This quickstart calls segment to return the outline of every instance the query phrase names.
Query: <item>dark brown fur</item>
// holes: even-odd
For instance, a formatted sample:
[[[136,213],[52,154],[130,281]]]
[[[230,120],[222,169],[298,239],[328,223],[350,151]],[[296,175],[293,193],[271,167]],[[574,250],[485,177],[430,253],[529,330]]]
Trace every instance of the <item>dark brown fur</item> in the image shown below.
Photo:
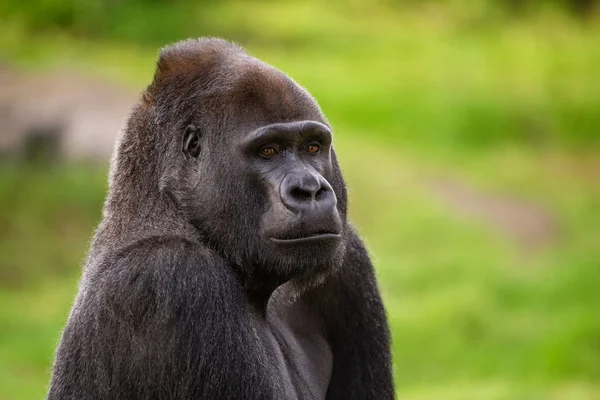
[[[162,50],[154,79],[132,113],[115,152],[110,175],[110,185],[103,216],[87,260],[78,295],[58,349],[48,399],[390,399],[394,397],[388,327],[369,256],[355,230],[347,221],[347,192],[330,139],[330,127],[312,96],[282,73],[246,54],[240,47],[219,39],[187,40]],[[265,136],[282,143],[281,154],[269,161],[257,156],[252,139]],[[304,152],[304,140],[319,140],[320,152],[313,155]],[[199,142],[200,154],[188,152],[189,137]]]

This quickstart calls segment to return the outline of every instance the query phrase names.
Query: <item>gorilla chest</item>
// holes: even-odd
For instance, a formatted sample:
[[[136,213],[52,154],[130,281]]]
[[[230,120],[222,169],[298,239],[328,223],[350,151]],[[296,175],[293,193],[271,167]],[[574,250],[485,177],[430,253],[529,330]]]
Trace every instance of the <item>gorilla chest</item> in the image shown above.
[[[333,356],[329,345],[314,322],[314,320],[300,310],[295,310],[295,314],[284,313],[284,315],[273,313],[268,316],[265,327],[267,331],[265,347],[276,374],[279,374],[280,382],[285,393],[285,398],[302,400],[325,399],[332,372]]]

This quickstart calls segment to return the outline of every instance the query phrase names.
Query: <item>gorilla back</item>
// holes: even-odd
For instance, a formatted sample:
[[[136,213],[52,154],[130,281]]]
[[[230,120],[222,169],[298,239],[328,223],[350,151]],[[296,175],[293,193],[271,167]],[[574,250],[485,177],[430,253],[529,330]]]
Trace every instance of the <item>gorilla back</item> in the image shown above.
[[[116,148],[112,162],[109,189],[102,220],[94,238],[74,305],[58,347],[48,399],[390,399],[394,398],[388,326],[369,257],[356,231],[347,220],[347,193],[333,147],[331,128],[312,97],[284,74],[250,56],[237,46],[219,39],[186,40],[161,50],[154,79],[132,112]]]

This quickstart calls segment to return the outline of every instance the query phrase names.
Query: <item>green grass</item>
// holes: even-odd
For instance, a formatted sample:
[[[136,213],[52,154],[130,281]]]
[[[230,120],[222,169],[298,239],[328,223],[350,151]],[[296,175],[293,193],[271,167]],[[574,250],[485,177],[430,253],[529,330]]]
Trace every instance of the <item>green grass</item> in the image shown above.
[[[334,1],[315,12],[313,1],[242,4],[233,2],[206,11],[213,19],[200,33],[226,34],[243,42],[252,53],[282,69],[313,92],[334,126],[336,146],[350,187],[351,215],[373,254],[392,327],[395,375],[400,398],[413,400],[436,399],[552,399],[599,399],[600,377],[600,163],[600,30],[592,24],[585,27],[559,14],[548,13],[520,20],[493,19],[492,11],[480,8],[418,8],[403,12],[380,7],[366,9],[362,1],[346,8]],[[88,243],[98,220],[106,187],[106,169],[66,165],[45,169],[4,166],[0,168],[0,399],[32,399],[44,396],[53,352],[73,298]],[[150,81],[157,47],[104,36],[88,41],[66,33],[34,34],[16,18],[3,25],[0,51],[12,64],[25,69],[66,66],[113,79],[139,89]],[[487,192],[500,194],[541,205],[556,218],[559,232],[555,242],[535,251],[524,250],[487,224],[455,215],[430,189],[429,182],[438,177],[459,181]]]

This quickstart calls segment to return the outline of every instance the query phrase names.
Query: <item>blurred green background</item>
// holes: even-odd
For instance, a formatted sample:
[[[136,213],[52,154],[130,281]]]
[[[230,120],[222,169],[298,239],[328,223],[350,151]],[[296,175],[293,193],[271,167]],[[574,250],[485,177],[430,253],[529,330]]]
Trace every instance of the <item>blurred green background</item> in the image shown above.
[[[107,152],[95,158],[58,140],[44,140],[63,129],[71,132],[71,142],[86,141],[87,130],[71,122],[88,110],[122,113],[151,79],[159,46],[184,38],[211,35],[241,42],[250,53],[286,72],[315,95],[334,127],[335,143],[350,187],[351,214],[374,258],[393,333],[394,370],[399,398],[407,400],[442,399],[600,399],[600,3],[595,1],[444,0],[406,1],[243,1],[89,0],[5,0],[0,3],[0,367],[0,399],[39,399],[45,394],[55,346],[75,295],[83,261],[106,194]],[[103,116],[91,127],[105,133],[109,146],[119,128],[107,127]]]

